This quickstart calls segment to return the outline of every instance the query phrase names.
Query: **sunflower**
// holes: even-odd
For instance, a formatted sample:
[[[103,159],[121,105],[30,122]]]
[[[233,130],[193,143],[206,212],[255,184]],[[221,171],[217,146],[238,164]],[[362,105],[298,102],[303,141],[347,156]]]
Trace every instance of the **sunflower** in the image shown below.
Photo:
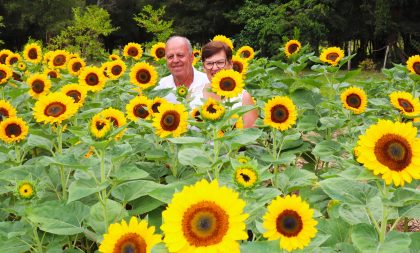
[[[409,71],[414,74],[420,75],[420,55],[416,55],[409,57],[409,58],[406,63]]]
[[[13,71],[12,77],[14,81],[15,80],[20,82],[24,81],[22,79],[22,76],[17,72]],[[10,84],[14,87],[18,87],[12,83]]]
[[[6,64],[6,59],[9,55],[13,53],[13,52],[7,49],[2,49],[4,50],[0,50],[0,64]]]
[[[57,79],[61,77],[60,73],[56,70],[52,69],[45,69],[44,72],[44,74],[48,75],[51,78]]]
[[[0,139],[7,143],[19,142],[24,139],[25,139],[28,134],[28,129],[27,123],[20,118],[16,117],[10,117],[0,122]]]
[[[151,105],[151,109],[153,114],[155,113],[159,113],[160,111],[160,109],[159,109],[161,105],[168,103],[169,102],[165,99],[160,97],[155,97],[152,102]]]
[[[248,65],[247,61],[235,55],[235,56],[232,57],[232,60],[233,70],[241,74],[243,79],[245,78],[245,75],[248,69]]]
[[[126,69],[126,64],[121,60],[114,60],[114,61],[106,63],[106,73],[108,77],[112,80],[115,80],[119,78],[125,73]]]
[[[133,59],[138,60],[142,57],[143,51],[143,50],[140,44],[136,43],[129,43],[124,47],[124,51],[123,55],[128,58],[128,57],[132,57]]]
[[[137,218],[133,216],[130,220],[128,225],[124,219],[121,223],[116,223],[109,225],[108,232],[104,235],[104,239],[99,247],[99,252],[104,253],[126,253],[130,252],[135,253],[150,253],[152,248],[161,241],[161,235],[155,233],[155,226],[148,227],[148,222],[144,220],[138,222]]]
[[[16,117],[16,110],[8,101],[4,100],[0,100],[0,122],[7,118]]]
[[[51,85],[51,81],[46,74],[41,74],[37,73],[29,77],[26,82],[30,86],[29,93],[32,97],[37,99],[41,96],[46,94],[50,91]]]
[[[90,130],[93,136],[99,139],[102,138],[110,131],[111,127],[111,121],[105,118],[99,114],[93,116],[90,126]]]
[[[48,66],[52,69],[63,69],[67,66],[64,64],[66,64],[68,60],[69,54],[67,51],[63,50],[54,50],[49,57]]]
[[[176,104],[166,103],[159,106],[159,113],[154,114],[153,125],[156,130],[156,134],[163,138],[167,137],[168,135],[172,134],[173,137],[178,137],[187,131],[187,125],[188,113],[185,108],[185,106],[181,104]]]
[[[123,112],[114,108],[110,107],[110,108],[104,110],[99,113],[100,116],[108,120],[112,123],[114,127],[120,127],[126,124],[126,118]]]
[[[351,110],[354,114],[359,114],[363,113],[366,109],[367,103],[367,96],[363,89],[356,87],[349,87],[341,93],[340,98],[343,105],[346,109]]]
[[[177,87],[176,92],[179,97],[186,97],[188,93],[188,89],[185,85],[181,85]]]
[[[307,246],[312,238],[314,238],[317,232],[316,226],[317,222],[313,217],[314,212],[305,201],[302,201],[300,197],[295,195],[283,197],[279,196],[268,205],[267,211],[263,217],[263,226],[267,231],[262,235],[269,240],[275,240],[280,239],[280,248],[290,251],[297,249],[302,249]]]
[[[237,157],[236,160],[240,163],[245,164],[249,162],[250,162],[251,159],[247,156],[243,155],[241,155]]]
[[[201,109],[201,113],[203,118],[211,120],[216,120],[220,119],[223,115],[225,111],[225,110],[224,106],[220,103],[216,101],[212,98],[211,97],[202,105]]]
[[[230,39],[223,35],[216,35],[215,37],[214,35],[213,41],[219,41],[224,43],[232,50],[234,49],[232,41]]]
[[[229,98],[233,98],[237,96],[243,91],[244,83],[241,74],[232,69],[226,70],[223,69],[216,73],[213,78],[211,83],[212,91],[216,93],[217,95],[222,96]]]
[[[62,121],[67,119],[73,116],[78,110],[78,106],[74,102],[73,98],[67,96],[60,92],[53,92],[55,93],[50,93],[44,96],[41,96],[35,104],[33,109],[35,118],[37,122],[52,123],[56,123],[60,124]]]
[[[246,204],[243,200],[239,198],[239,194],[231,189],[226,187],[220,187],[216,180],[209,183],[204,179],[191,186],[185,186],[182,191],[174,194],[171,202],[162,214],[163,223],[161,229],[165,234],[164,240],[169,252],[188,252],[193,253],[204,252],[211,253],[224,252],[239,253],[240,251],[238,240],[244,240],[248,238],[245,222],[248,216],[243,210]]]
[[[106,82],[106,78],[100,68],[92,66],[88,67],[85,67],[79,75],[78,77],[79,83],[80,85],[85,86],[88,91],[98,92],[104,88]]]
[[[240,58],[245,60],[247,61],[251,60],[255,57],[255,53],[252,47],[248,46],[243,46],[236,52],[236,56],[240,57]]]
[[[158,77],[158,73],[157,72],[153,66],[149,64],[144,62],[139,62],[141,63],[136,63],[132,68],[130,72],[130,82],[135,85],[142,89],[146,89],[155,86],[157,82]]]
[[[15,53],[12,53],[8,55],[5,61],[5,64],[10,66],[22,60],[22,58],[19,54]]]
[[[413,98],[412,94],[407,92],[395,91],[397,92],[393,92],[389,95],[392,104],[395,108],[399,109],[403,115],[410,117],[414,117],[420,114],[420,105],[419,98]]]
[[[344,51],[338,47],[330,47],[323,50],[320,56],[320,60],[326,63],[328,63],[332,65],[332,66],[336,66],[340,60],[344,57]]]
[[[83,104],[87,95],[87,91],[85,87],[78,84],[67,84],[61,88],[60,92],[73,99],[74,103],[81,105]]]
[[[151,101],[145,96],[137,96],[130,100],[130,101],[126,106],[126,110],[127,116],[130,120],[135,121],[139,119],[150,119],[151,116],[153,112],[152,113],[151,105],[152,101]]]
[[[233,175],[234,181],[239,187],[247,189],[253,188],[257,183],[258,181],[258,174],[257,170],[254,166],[249,163],[245,163],[238,166],[234,169],[234,173]]]
[[[190,114],[192,119],[193,119],[198,122],[202,122],[204,120],[202,120],[200,112],[198,108],[194,108],[191,112]]]
[[[151,49],[151,54],[154,58],[156,62],[157,61],[161,59],[164,59],[165,55],[165,43],[161,42],[157,42],[159,43],[154,44]]]
[[[36,64],[41,62],[42,58],[42,51],[40,46],[36,43],[29,43],[31,44],[26,44],[23,51],[23,56],[26,61]]]
[[[53,51],[49,51],[45,53],[43,57],[43,63],[46,65],[48,65],[49,62],[53,53],[55,52]]]
[[[18,185],[17,190],[18,196],[23,199],[30,199],[35,196],[35,190],[34,186],[31,182],[27,181],[23,181]]]
[[[377,124],[371,126],[366,130],[365,134],[360,136],[355,149],[357,154],[357,161],[363,164],[368,170],[372,170],[375,175],[381,174],[382,177],[388,185],[393,182],[395,186],[404,186],[405,181],[409,183],[414,179],[420,179],[420,139],[416,137],[418,129],[412,125],[412,121],[408,123],[394,122],[387,120],[379,120]]]
[[[120,56],[116,54],[112,54],[108,56],[109,59],[113,61],[116,60],[121,60]]]
[[[244,127],[243,119],[239,115],[235,114],[233,115],[232,115],[231,119],[233,119],[235,123],[234,122],[233,129],[243,129]]]
[[[74,76],[78,76],[86,65],[86,63],[83,59],[76,57],[68,60],[68,62],[67,67],[70,74]]]
[[[194,49],[193,52],[194,58],[192,64],[194,66],[195,66],[197,62],[201,59],[201,51],[197,49]]]
[[[0,84],[6,83],[8,80],[9,79],[12,77],[13,73],[12,69],[8,66],[3,64],[0,64]]]
[[[276,96],[268,101],[265,106],[264,111],[265,113],[264,124],[280,130],[282,131],[286,130],[296,123],[297,117],[297,111],[295,106],[293,102],[289,97],[281,96]]]
[[[23,61],[19,61],[17,64],[18,69],[21,71],[25,71],[27,67],[26,63]]]
[[[301,48],[301,43],[297,40],[290,40],[285,44],[284,49],[284,51],[287,57],[289,58],[291,55],[299,52]]]

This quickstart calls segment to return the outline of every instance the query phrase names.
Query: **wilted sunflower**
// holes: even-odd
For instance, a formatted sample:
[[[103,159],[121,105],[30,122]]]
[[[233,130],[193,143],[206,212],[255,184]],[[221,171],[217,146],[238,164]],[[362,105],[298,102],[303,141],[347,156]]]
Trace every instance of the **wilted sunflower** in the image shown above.
[[[24,181],[18,184],[17,190],[18,196],[23,199],[30,199],[35,196],[35,190],[34,186],[31,182],[27,181]]]
[[[249,163],[245,163],[238,166],[234,169],[234,173],[233,175],[234,181],[239,187],[247,189],[253,188],[257,183],[259,178],[258,173],[256,167]]]
[[[247,239],[247,237],[245,221],[249,215],[243,212],[246,202],[239,198],[238,193],[229,188],[219,186],[217,180],[209,183],[204,179],[191,186],[185,186],[182,191],[174,194],[171,202],[162,214],[163,223],[161,229],[165,234],[164,240],[169,252],[184,252],[197,253],[202,252],[211,253],[224,252],[239,253],[240,250],[238,241]]]
[[[247,61],[237,56],[233,56],[232,59],[232,66],[233,70],[234,70],[242,75],[242,78],[245,79],[245,75],[248,69],[248,65]]]
[[[86,63],[83,59],[76,57],[74,58],[69,59],[67,66],[69,73],[74,76],[78,76],[86,65]]]
[[[265,113],[264,124],[280,130],[282,131],[286,130],[296,123],[297,117],[297,111],[295,106],[293,102],[289,97],[283,96],[276,96],[268,101],[265,106],[264,111]]]
[[[213,41],[219,41],[224,43],[233,50],[234,49],[232,41],[230,39],[223,35],[216,35],[215,37],[214,35]]]
[[[316,226],[317,222],[313,217],[314,212],[305,201],[302,201],[300,197],[295,195],[283,197],[279,196],[270,203],[263,218],[263,226],[267,231],[262,235],[269,240],[280,240],[279,244],[280,248],[290,251],[297,249],[302,249],[308,245],[313,237],[314,238],[317,232]]]
[[[153,114],[156,113],[160,112],[160,109],[159,109],[162,104],[168,103],[169,102],[165,99],[160,97],[155,97],[152,102],[151,105],[152,112]]]
[[[212,120],[216,120],[220,119],[223,115],[225,111],[225,110],[224,106],[220,103],[216,101],[212,98],[211,97],[202,105],[201,110],[202,117],[205,119]]]
[[[154,44],[151,49],[151,54],[154,58],[156,62],[157,61],[161,59],[164,59],[165,55],[165,43],[161,42],[157,42],[159,43]]]
[[[106,82],[106,78],[100,68],[92,66],[88,66],[90,67],[85,67],[82,71],[78,76],[79,84],[85,86],[88,91],[98,92],[104,88]]]
[[[132,68],[130,72],[130,82],[135,85],[142,89],[146,89],[155,86],[157,82],[158,74],[155,68],[151,65],[147,63],[143,62],[140,62],[135,64]]]
[[[16,117],[16,110],[8,101],[4,100],[0,100],[0,122],[7,118]]]
[[[8,80],[9,79],[12,77],[13,73],[12,69],[8,66],[3,64],[0,64],[0,84],[6,83]]]
[[[188,89],[185,85],[181,85],[177,87],[176,92],[179,97],[186,97],[188,93]]]
[[[407,92],[395,91],[397,92],[392,92],[390,95],[390,99],[392,104],[395,108],[399,109],[403,115],[410,117],[414,117],[420,114],[420,105],[419,98],[413,98],[412,94]]]
[[[113,61],[116,60],[121,60],[120,56],[116,54],[112,54],[108,56],[109,59]]]
[[[388,185],[392,183],[396,186],[404,186],[405,181],[409,183],[414,179],[420,179],[420,139],[416,138],[418,129],[412,125],[412,121],[408,123],[394,122],[387,120],[379,120],[377,124],[370,126],[366,131],[364,135],[360,135],[357,144],[355,148],[357,156],[357,161],[361,163],[368,169],[372,171],[376,175],[380,174]]]
[[[70,97],[75,101],[73,102],[81,106],[84,102],[87,95],[87,91],[85,87],[78,84],[67,84],[61,88],[60,92]]]
[[[216,93],[217,95],[222,96],[229,98],[233,98],[239,95],[243,91],[244,83],[241,74],[231,69],[227,70],[223,69],[216,73],[213,78],[211,83],[212,91]]]
[[[284,51],[287,57],[290,57],[291,55],[299,52],[301,48],[301,43],[297,40],[290,40],[285,44],[284,49]]]
[[[117,80],[119,78],[125,73],[126,69],[126,64],[121,60],[114,60],[114,61],[106,63],[106,72],[108,77],[113,80]]]
[[[202,122],[204,120],[202,120],[200,112],[198,108],[194,108],[191,112],[190,114],[192,119],[193,119],[198,122]]]
[[[52,69],[45,69],[44,72],[44,74],[48,75],[51,78],[57,79],[61,77],[60,73],[56,70]]]
[[[18,69],[21,71],[25,71],[27,66],[25,62],[23,61],[19,61],[17,64]]]
[[[49,57],[48,65],[50,69],[64,69],[68,60],[69,54],[67,51],[63,50],[54,50]]]
[[[32,97],[37,99],[41,96],[46,94],[50,91],[51,85],[51,81],[46,74],[42,74],[38,73],[29,77],[26,82],[30,86],[29,93]]]
[[[2,49],[4,50],[0,50],[0,64],[6,64],[6,59],[9,55],[13,53],[13,52],[7,49]]]
[[[178,137],[187,131],[187,127],[188,113],[185,108],[185,106],[181,104],[176,104],[166,103],[159,106],[159,113],[155,113],[152,124],[156,131],[156,134],[162,138],[164,138],[171,134],[174,137]]]
[[[243,47],[239,48],[235,55],[247,61],[251,60],[255,57],[255,53],[252,47],[248,46],[241,46]]]
[[[320,60],[326,63],[328,63],[332,65],[332,66],[336,66],[340,60],[344,57],[344,51],[338,47],[330,47],[323,50],[320,56]]]
[[[22,57],[17,53],[12,53],[8,55],[6,59],[5,64],[10,66],[22,60]]]
[[[50,123],[56,123],[61,124],[61,122],[71,117],[76,113],[78,109],[78,105],[75,104],[73,99],[60,92],[54,92],[40,97],[36,103],[33,109],[35,118],[37,122],[44,122],[45,124]]]
[[[24,48],[23,55],[24,59],[29,62],[36,64],[42,61],[42,51],[40,46],[36,43],[29,43],[31,44],[26,44]]]
[[[349,87],[341,93],[340,98],[343,105],[346,109],[351,110],[354,114],[359,114],[363,113],[366,109],[367,103],[367,96],[363,89],[356,87]]]
[[[148,227],[147,221],[143,220],[138,222],[137,218],[133,216],[130,220],[128,224],[123,219],[121,223],[114,223],[109,226],[106,234],[104,234],[104,239],[99,247],[99,252],[104,253],[150,253],[152,248],[158,243],[161,242],[161,235],[155,233],[155,226]]]
[[[142,57],[143,51],[143,50],[140,44],[136,43],[129,43],[124,47],[124,51],[123,55],[126,57],[131,57],[136,60],[138,60]]]
[[[130,100],[130,101],[126,106],[126,110],[127,116],[130,120],[135,121],[139,119],[150,119],[152,112],[151,105],[152,101],[151,101],[145,96],[137,96]]]
[[[110,130],[112,126],[111,125],[111,121],[105,118],[99,114],[98,114],[94,116],[93,115],[90,126],[90,130],[93,136],[99,139],[104,137]]]
[[[24,139],[25,139],[28,134],[28,128],[29,130],[27,123],[20,118],[16,117],[10,117],[12,118],[7,118],[0,122],[0,139],[7,143],[10,143],[19,142]]]
[[[414,74],[420,75],[420,55],[416,55],[409,57],[409,58],[406,63],[409,71]]]

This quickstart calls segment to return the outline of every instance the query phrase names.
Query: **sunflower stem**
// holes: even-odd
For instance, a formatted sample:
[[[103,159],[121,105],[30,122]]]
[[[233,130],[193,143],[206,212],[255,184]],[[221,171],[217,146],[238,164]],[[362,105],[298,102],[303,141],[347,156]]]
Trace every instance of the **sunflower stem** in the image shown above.
[[[67,182],[65,174],[65,167],[62,165],[59,166],[62,191],[62,196],[65,201],[67,198]],[[60,156],[62,153],[62,125],[60,124],[58,124],[57,129],[57,152]]]
[[[216,140],[218,136],[217,135],[218,131],[216,127],[213,132],[214,148],[214,155],[213,164],[216,164],[217,160],[218,162],[219,154],[219,142],[220,141]],[[219,169],[217,165],[214,168],[214,175],[215,179],[218,179],[219,177]]]
[[[98,156],[99,156],[100,162],[100,166],[101,184],[102,184],[106,181],[105,162],[105,151],[101,148],[97,153],[95,148],[95,151]],[[101,202],[103,207],[103,211],[105,227],[108,227],[107,207],[107,199],[108,197],[106,188],[101,191],[100,197],[102,200]]]
[[[372,223],[373,223],[376,230],[379,235],[380,233],[380,229],[379,225],[373,215],[371,211],[368,207],[365,207],[366,212],[368,215]]]
[[[175,178],[177,175],[178,157],[178,150],[177,145],[178,144],[169,142],[170,150],[172,154],[172,166],[170,167],[173,175]]]

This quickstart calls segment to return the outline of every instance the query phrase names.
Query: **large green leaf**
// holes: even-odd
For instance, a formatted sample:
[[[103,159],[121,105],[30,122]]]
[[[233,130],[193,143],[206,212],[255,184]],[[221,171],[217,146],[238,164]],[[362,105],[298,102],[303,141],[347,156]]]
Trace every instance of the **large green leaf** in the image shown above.
[[[210,168],[212,164],[212,162],[209,157],[208,153],[201,149],[197,148],[182,148],[178,153],[178,160],[181,164],[186,165],[193,166],[191,167],[206,168]]]
[[[3,237],[0,237],[1,242],[0,245],[0,252],[5,252],[3,253],[10,252],[26,252],[30,249],[31,245],[28,244],[24,241],[16,237],[8,239]]]
[[[51,140],[41,136],[33,134],[31,134],[28,136],[27,143],[28,147],[31,148],[35,148],[37,147],[42,148],[47,150],[52,151],[53,147],[53,143]]]
[[[99,202],[92,206],[89,213],[89,217],[87,218],[87,222],[97,234],[98,239],[107,231],[108,225],[117,222],[119,222],[128,215],[127,211],[123,208],[121,204],[115,201],[109,199],[104,203]]]
[[[320,233],[326,234],[331,236],[327,239],[327,240],[324,245],[327,246],[331,246],[331,247],[339,243],[348,242],[350,242],[350,233],[351,229],[350,225],[341,219],[339,218],[335,219],[329,218],[331,219],[323,219],[319,220],[317,227]]]
[[[341,178],[331,178],[319,182],[319,184],[325,193],[329,195],[333,199],[335,199],[345,203],[357,205],[365,205],[374,197],[378,195],[378,191],[377,188],[373,187],[366,183],[363,183],[358,181]]]
[[[316,175],[312,172],[294,167],[288,167],[284,172],[279,174],[277,182],[278,187],[284,192],[287,193],[297,190],[302,187],[309,186],[313,185],[317,180],[317,179]]]
[[[68,189],[69,193],[69,197],[67,203],[69,203],[79,199],[83,198],[100,191],[107,188],[109,186],[109,182],[104,182],[103,184],[97,185],[96,181],[92,178],[90,179],[80,179],[72,182],[69,187]]]
[[[132,181],[124,183],[119,185],[113,189],[111,194],[116,198],[124,202],[126,202],[131,201],[140,197],[148,195],[151,192],[157,189],[162,187],[162,185],[154,182],[153,181],[143,180],[135,180],[137,181]]]

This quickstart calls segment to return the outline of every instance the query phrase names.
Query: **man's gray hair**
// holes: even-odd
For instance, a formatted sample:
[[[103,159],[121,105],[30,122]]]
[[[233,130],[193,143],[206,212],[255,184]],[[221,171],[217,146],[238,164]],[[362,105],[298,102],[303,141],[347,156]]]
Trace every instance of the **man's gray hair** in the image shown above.
[[[191,55],[193,52],[193,50],[190,42],[186,37],[180,36],[172,36],[166,41],[166,45],[168,45],[169,42],[173,40],[181,40],[186,44],[188,48],[188,51]]]

